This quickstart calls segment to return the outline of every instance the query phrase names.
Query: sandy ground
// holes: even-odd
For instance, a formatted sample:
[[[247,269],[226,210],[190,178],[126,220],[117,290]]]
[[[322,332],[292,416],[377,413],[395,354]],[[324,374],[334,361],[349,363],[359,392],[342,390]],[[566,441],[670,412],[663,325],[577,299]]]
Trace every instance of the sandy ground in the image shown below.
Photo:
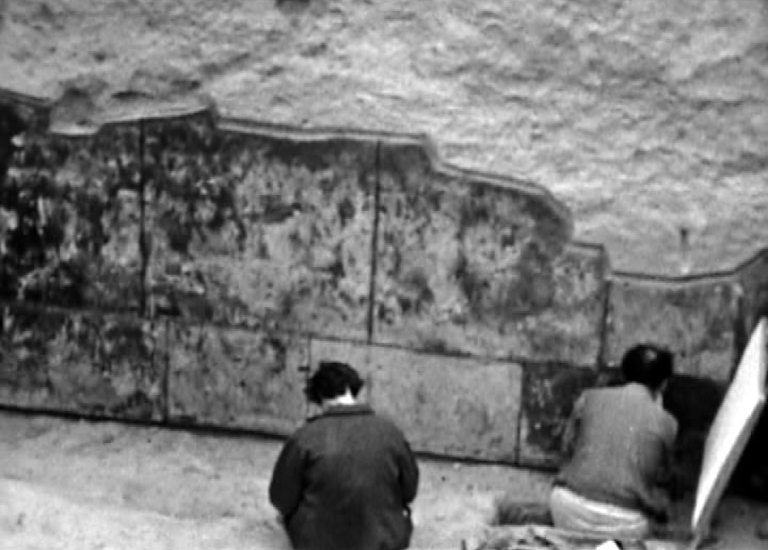
[[[152,427],[137,427],[108,422],[96,423],[0,412],[0,550],[217,549],[289,549],[266,495],[272,465],[280,449],[281,441],[252,437],[203,434]],[[551,478],[544,474],[500,466],[458,464],[447,461],[421,460],[422,481],[414,512],[416,524],[412,548],[460,548],[462,539],[471,542],[481,536],[491,515],[494,497],[509,490],[523,499],[544,499]],[[752,537],[757,520],[768,513],[768,506],[731,499],[720,509],[717,531],[722,549],[743,550],[768,546]]]

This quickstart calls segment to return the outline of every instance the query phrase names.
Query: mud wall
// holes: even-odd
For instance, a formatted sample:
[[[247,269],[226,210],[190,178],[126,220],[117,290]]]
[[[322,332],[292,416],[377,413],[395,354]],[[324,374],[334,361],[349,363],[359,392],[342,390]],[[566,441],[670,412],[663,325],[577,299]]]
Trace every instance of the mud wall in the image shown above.
[[[221,118],[214,108],[116,108],[92,126],[51,124],[51,104],[0,91],[0,291],[2,319],[0,338],[0,404],[17,408],[70,412],[98,417],[224,427],[286,435],[302,422],[308,410],[302,392],[307,365],[325,358],[347,359],[365,374],[367,400],[401,424],[419,452],[550,468],[558,463],[561,427],[581,389],[613,381],[622,352],[636,341],[658,342],[676,351],[680,375],[669,396],[669,407],[681,420],[685,444],[696,451],[735,362],[754,312],[745,306],[744,296],[762,295],[768,280],[760,258],[732,272],[688,279],[657,279],[612,271],[604,249],[574,241],[570,211],[545,190],[529,182],[462,170],[441,162],[425,137],[335,130],[313,131]],[[695,384],[709,389],[710,400],[690,401],[690,389]]]
[[[190,96],[209,95],[227,115],[268,120],[298,127],[343,126],[366,130],[426,132],[434,139],[443,158],[460,166],[533,180],[552,191],[573,211],[577,238],[605,246],[616,269],[672,276],[728,269],[754,255],[768,240],[766,180],[768,176],[768,6],[765,0],[693,0],[632,2],[625,0],[445,0],[417,4],[408,0],[254,0],[228,3],[225,10],[217,0],[156,0],[141,3],[118,0],[4,0],[0,2],[0,87],[62,101],[76,122],[98,109],[111,113],[116,98],[149,97],[173,102]]]

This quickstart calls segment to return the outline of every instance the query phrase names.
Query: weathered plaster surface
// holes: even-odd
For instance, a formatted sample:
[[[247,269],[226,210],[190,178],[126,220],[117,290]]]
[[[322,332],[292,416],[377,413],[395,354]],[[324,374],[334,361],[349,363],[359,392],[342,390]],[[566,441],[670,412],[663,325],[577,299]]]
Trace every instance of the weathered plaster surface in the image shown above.
[[[747,343],[752,331],[761,317],[768,316],[768,251],[765,251],[750,262],[744,265],[739,272],[739,282],[741,286],[741,309],[742,323],[739,341],[739,353],[743,350]]]
[[[169,360],[168,398],[170,422],[217,426],[261,431],[283,435],[291,434],[305,418],[307,411],[304,395],[305,371],[299,369],[309,362],[309,346],[307,338],[293,335],[220,328],[169,322],[167,345]]]
[[[65,411],[106,417],[151,420],[163,420],[165,416],[165,392],[164,385],[166,369],[165,349],[162,344],[164,328],[163,323],[118,316],[41,310],[24,307],[2,306],[2,333],[0,337],[0,403],[25,408]]]
[[[379,412],[391,417],[402,428],[414,450],[449,456],[514,463],[517,459],[517,436],[520,404],[522,369],[519,364],[447,357],[382,346],[369,346],[345,342],[313,339],[310,347],[313,364],[325,358],[346,361],[360,371],[365,381],[361,396]]]
[[[570,213],[548,193],[525,182],[454,169],[439,161],[424,142],[410,136],[316,132],[216,119],[212,111],[137,119],[99,127],[59,122],[47,133],[48,111],[42,104],[17,98],[0,109],[0,158],[5,161],[2,298],[66,306],[131,309],[142,314],[130,318],[80,312],[43,312],[13,305],[5,316],[0,394],[5,404],[128,418],[164,419],[168,406],[172,422],[222,426],[289,434],[306,416],[301,365],[324,358],[348,359],[368,379],[367,399],[402,425],[418,451],[547,467],[558,465],[561,433],[574,400],[585,386],[605,384],[596,365],[616,366],[627,347],[646,340],[671,347],[688,385],[674,384],[669,407],[681,418],[680,454],[691,472],[697,469],[706,424],[716,408],[713,399],[687,403],[680,397],[705,378],[715,390],[727,379],[738,352],[740,334],[760,311],[765,282],[762,256],[729,277],[660,282],[612,273],[603,249],[573,243]],[[11,139],[20,129],[28,127],[23,146],[15,151]],[[373,345],[364,346],[370,326]],[[141,320],[159,314],[167,320]]]
[[[358,339],[366,337],[373,219],[372,144],[339,139],[304,141],[215,129],[209,115],[146,122],[148,234],[151,238],[151,257],[148,274],[154,310],[193,319],[220,322],[238,326],[287,328]]]
[[[574,401],[585,387],[604,384],[615,370],[597,372],[597,364],[617,365],[628,347],[642,341],[664,344],[675,352],[679,377],[669,388],[667,404],[682,426],[677,451],[690,486],[694,481],[707,428],[744,339],[768,299],[765,254],[729,276],[672,281],[612,274],[603,249],[573,243],[571,213],[549,193],[527,182],[449,168],[423,142],[408,136],[303,131],[214,118],[213,111],[142,119],[141,109],[99,113],[102,120],[131,120],[94,126],[89,103],[68,95],[69,110],[49,128],[49,108],[42,103],[5,94],[0,104],[1,232],[0,298],[23,300],[27,305],[4,306],[0,345],[0,404],[114,417],[162,420],[256,430],[286,435],[310,412],[302,394],[305,364],[327,358],[347,360],[364,372],[367,400],[401,425],[417,450],[441,455],[556,467],[563,427]],[[80,311],[30,309],[29,302],[91,309],[127,309],[142,314],[131,317]],[[21,146],[10,139],[25,129]],[[143,320],[157,314],[171,316],[164,320]]]
[[[0,131],[2,146],[8,154],[4,172],[0,173],[0,282],[2,297],[71,306],[93,306],[138,310],[141,302],[141,258],[138,244],[140,191],[139,187],[138,126],[134,124],[105,125],[94,135],[53,135],[48,133],[46,109],[32,107],[21,102],[0,102],[0,119],[21,121],[21,127],[9,133],[7,122]],[[16,147],[10,142],[16,133],[23,133],[23,145]]]
[[[621,270],[672,275],[732,268],[767,243],[768,227],[763,220],[768,201],[764,188],[768,173],[768,8],[763,0],[648,0],[640,3],[623,0],[497,0],[436,2],[330,0],[319,2],[256,0],[222,6],[213,0],[158,0],[141,4],[115,0],[7,0],[1,4],[0,84],[23,92],[55,98],[80,93],[99,107],[122,97],[151,97],[161,101],[193,95],[211,95],[226,114],[306,127],[338,126],[429,134],[435,138],[442,157],[464,167],[517,176],[540,184],[560,197],[574,212],[577,238],[607,245],[613,264]]]
[[[563,364],[551,363],[525,365],[523,378],[522,411],[520,422],[520,464],[528,466],[556,467],[560,464],[561,455],[562,436],[574,403],[584,389],[594,386],[597,382],[598,374],[594,370],[588,369],[573,368]]]
[[[578,364],[596,364],[604,303],[606,261],[601,251],[568,246],[571,230],[569,217],[555,200],[535,188],[511,182],[490,182],[475,174],[434,171],[423,148],[415,146],[383,146],[381,156],[381,181],[374,332],[373,341],[398,344],[425,350],[493,357],[524,357],[568,360]]]
[[[609,321],[606,335],[605,362],[609,365],[618,365],[624,353],[633,345],[643,342],[663,345],[675,353],[675,370],[682,374],[713,379],[722,382],[728,379],[736,360],[735,354],[734,335],[738,314],[737,289],[733,280],[726,278],[710,281],[698,281],[665,285],[650,281],[617,278],[613,281],[610,291]]]

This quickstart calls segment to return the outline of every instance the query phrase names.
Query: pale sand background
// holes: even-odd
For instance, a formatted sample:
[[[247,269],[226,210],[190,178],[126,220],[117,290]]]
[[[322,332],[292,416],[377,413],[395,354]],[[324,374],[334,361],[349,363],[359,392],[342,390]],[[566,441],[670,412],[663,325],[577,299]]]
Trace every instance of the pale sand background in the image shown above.
[[[254,437],[193,434],[183,431],[0,413],[0,550],[103,550],[288,549],[287,543],[265,495],[272,467],[282,442]],[[415,507],[416,527],[412,548],[460,548],[461,540],[477,540],[490,516],[494,497],[505,490],[513,491],[522,499],[544,499],[550,479],[549,475],[501,466],[479,466],[421,459],[422,481]],[[768,543],[752,537],[759,518],[768,516],[768,506],[732,499],[721,509],[718,530],[721,548],[733,550],[768,548]]]

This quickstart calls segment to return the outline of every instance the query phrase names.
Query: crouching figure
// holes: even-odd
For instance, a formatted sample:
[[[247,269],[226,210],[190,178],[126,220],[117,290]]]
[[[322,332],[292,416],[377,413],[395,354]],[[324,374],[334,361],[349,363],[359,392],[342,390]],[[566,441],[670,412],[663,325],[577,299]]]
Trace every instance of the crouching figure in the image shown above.
[[[311,419],[286,442],[275,465],[269,489],[270,500],[280,513],[293,547],[299,550],[401,550],[409,546],[412,530],[409,506],[416,496],[419,476],[418,466],[407,441],[399,429],[390,421],[377,415],[366,405],[357,403],[356,398],[363,383],[356,371],[347,364],[335,362],[321,362],[319,368],[309,379],[306,390],[308,399],[322,408],[322,414]]]
[[[626,383],[620,387],[588,389],[579,397],[565,430],[564,441],[566,460],[557,477],[549,499],[554,526],[611,538],[640,539],[648,536],[654,523],[667,521],[670,503],[667,487],[672,475],[672,454],[678,428],[676,420],[663,408],[661,395],[673,371],[673,356],[668,351],[649,345],[637,345],[625,353],[621,367]]]

